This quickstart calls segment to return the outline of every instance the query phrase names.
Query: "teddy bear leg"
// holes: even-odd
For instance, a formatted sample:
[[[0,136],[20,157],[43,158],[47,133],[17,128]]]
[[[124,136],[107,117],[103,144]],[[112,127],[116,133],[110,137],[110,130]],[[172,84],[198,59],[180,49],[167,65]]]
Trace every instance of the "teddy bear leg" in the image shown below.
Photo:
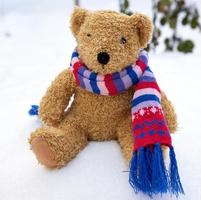
[[[131,125],[131,120],[130,118],[121,123],[117,131],[117,135],[118,141],[120,145],[123,155],[126,160],[126,164],[127,162],[128,166],[132,157],[133,147],[132,128]]]
[[[64,166],[66,163],[72,159],[86,146],[87,142],[87,137],[71,125],[70,126],[69,124],[68,129],[64,130],[58,128],[50,127],[44,127],[37,129],[33,134],[32,132],[31,137],[29,141],[31,145],[31,148],[35,154],[39,162],[49,168],[53,168],[60,167]]]

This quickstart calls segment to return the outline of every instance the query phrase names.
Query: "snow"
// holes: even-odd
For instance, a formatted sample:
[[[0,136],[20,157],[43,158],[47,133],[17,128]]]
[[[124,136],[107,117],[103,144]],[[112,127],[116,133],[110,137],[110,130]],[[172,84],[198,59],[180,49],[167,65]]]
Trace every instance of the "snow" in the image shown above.
[[[0,145],[0,200],[25,200],[46,199],[51,200],[58,199],[62,200],[67,199],[73,200],[88,199],[107,200],[115,199],[119,200],[146,199],[149,198],[141,194],[135,195],[128,183],[128,173],[123,171],[128,170],[118,145],[115,141],[99,143],[95,142],[90,143],[76,158],[65,167],[59,170],[49,170],[38,164],[33,154],[29,149],[27,139],[32,131],[41,125],[39,119],[26,115],[30,104],[38,103],[53,78],[63,69],[68,66],[70,55],[75,45],[73,37],[69,29],[69,17],[73,6],[71,1],[33,1],[5,0],[4,5],[6,12],[1,12],[0,21],[0,89],[1,93],[0,100],[0,128],[1,132]],[[186,35],[191,35],[196,42],[196,48],[194,53],[189,55],[158,52],[150,54],[150,64],[157,77],[161,87],[172,101],[178,114],[179,128],[173,138],[183,184],[187,195],[181,196],[181,200],[201,200],[201,192],[199,188],[201,179],[201,150],[200,139],[201,108],[200,104],[201,100],[200,90],[201,86],[201,68],[200,63],[201,49],[200,45],[201,36],[197,33],[186,31]],[[111,8],[117,10],[118,6],[117,1],[100,0],[102,1],[84,0],[80,2],[83,6],[90,9]],[[134,1],[131,6],[139,11],[150,14],[150,0]],[[153,199],[176,199],[167,195]],[[4,4],[0,0],[0,7]]]

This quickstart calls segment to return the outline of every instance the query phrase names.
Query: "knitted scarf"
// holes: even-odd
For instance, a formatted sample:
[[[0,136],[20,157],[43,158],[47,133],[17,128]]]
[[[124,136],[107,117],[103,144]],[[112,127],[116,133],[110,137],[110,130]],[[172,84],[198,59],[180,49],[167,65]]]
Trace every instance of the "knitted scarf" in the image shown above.
[[[178,196],[179,193],[184,193],[179,177],[176,159],[171,140],[171,138],[163,112],[161,104],[161,93],[153,73],[148,66],[148,56],[146,51],[141,51],[137,60],[136,63],[126,66],[122,71],[113,73],[112,74],[102,75],[89,70],[85,64],[80,60],[78,52],[75,50],[72,55],[71,62],[71,69],[74,75],[77,85],[88,91],[98,95],[117,95],[125,91],[129,88],[135,86],[135,90],[131,105],[133,140],[133,156],[130,162],[129,182],[136,192],[141,191],[152,197],[153,194],[164,193],[169,192]],[[169,169],[167,169],[163,159],[163,156],[161,146],[163,145],[169,147],[169,154],[170,160]]]

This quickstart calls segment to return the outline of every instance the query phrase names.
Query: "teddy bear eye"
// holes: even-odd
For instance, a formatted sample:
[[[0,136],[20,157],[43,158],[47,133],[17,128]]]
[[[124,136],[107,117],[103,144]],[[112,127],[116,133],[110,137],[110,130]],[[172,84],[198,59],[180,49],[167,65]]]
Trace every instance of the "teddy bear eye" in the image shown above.
[[[87,37],[90,37],[92,35],[89,33],[87,33]]]
[[[120,44],[125,44],[127,41],[125,37],[122,37],[120,41],[122,43]]]

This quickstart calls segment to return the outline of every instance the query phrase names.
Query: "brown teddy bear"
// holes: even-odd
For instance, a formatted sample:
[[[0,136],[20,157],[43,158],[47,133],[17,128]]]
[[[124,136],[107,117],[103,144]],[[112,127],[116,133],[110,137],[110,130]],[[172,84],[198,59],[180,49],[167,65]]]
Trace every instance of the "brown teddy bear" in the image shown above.
[[[53,168],[62,167],[77,155],[86,146],[89,141],[96,141],[117,140],[119,143],[127,163],[129,163],[133,154],[133,132],[131,110],[131,103],[136,90],[135,86],[122,89],[120,83],[117,83],[119,92],[110,84],[111,80],[111,76],[125,73],[125,67],[138,61],[139,66],[144,67],[143,59],[146,60],[146,55],[142,53],[142,61],[138,60],[141,49],[145,48],[150,40],[152,33],[152,24],[149,18],[142,14],[136,13],[130,16],[111,11],[97,11],[93,12],[80,8],[76,8],[73,13],[71,19],[71,30],[77,42],[77,47],[73,54],[71,62],[71,68],[63,71],[59,74],[48,89],[40,104],[39,116],[44,125],[31,134],[30,142],[31,148],[35,154],[39,162],[49,168]],[[163,92],[161,98],[161,103],[164,115],[170,132],[175,132],[177,125],[176,115],[172,105]],[[92,79],[86,81],[84,87],[79,79],[81,75],[76,70],[85,63],[88,70],[84,71],[83,77],[86,78],[90,69],[93,73],[89,74]],[[97,85],[102,83],[101,81],[95,82],[96,88],[93,84],[93,80],[104,77],[107,81],[108,89],[102,87],[101,92]],[[67,108],[72,97],[74,97],[72,104]],[[108,90],[112,90],[111,95],[106,94]],[[89,89],[84,88],[88,84]],[[165,141],[160,144],[166,145]],[[125,84],[128,84],[128,78]],[[141,109],[140,114],[143,114]]]

